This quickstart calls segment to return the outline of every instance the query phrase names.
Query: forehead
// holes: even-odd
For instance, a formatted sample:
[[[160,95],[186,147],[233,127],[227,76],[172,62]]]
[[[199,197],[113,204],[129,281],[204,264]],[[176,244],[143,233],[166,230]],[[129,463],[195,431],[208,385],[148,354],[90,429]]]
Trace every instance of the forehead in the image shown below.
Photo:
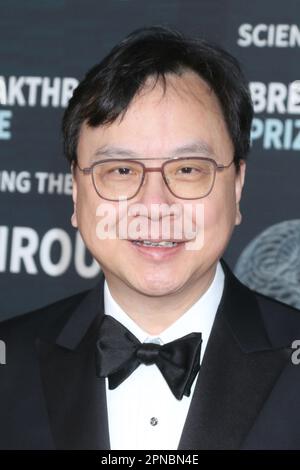
[[[173,75],[166,77],[165,88],[161,81],[149,78],[138,94],[134,98],[125,113],[111,124],[92,128],[84,124],[81,129],[78,146],[78,155],[88,153],[93,155],[98,147],[110,145],[127,148],[138,154],[145,156],[149,155],[153,156],[168,155],[175,148],[183,148],[196,141],[200,141],[216,155],[223,151],[231,152],[232,148],[231,142],[223,116],[222,109],[216,96],[207,83],[193,72],[185,72],[181,76]]]

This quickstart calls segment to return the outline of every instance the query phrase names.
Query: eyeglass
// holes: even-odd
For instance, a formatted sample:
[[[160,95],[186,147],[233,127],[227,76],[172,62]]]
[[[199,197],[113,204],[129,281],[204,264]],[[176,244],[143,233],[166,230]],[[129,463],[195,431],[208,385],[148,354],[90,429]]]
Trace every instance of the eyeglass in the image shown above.
[[[160,172],[167,187],[173,196],[182,199],[190,200],[199,199],[205,197],[212,191],[214,184],[217,171],[222,171],[230,167],[233,163],[234,159],[227,165],[219,164],[214,160],[206,157],[175,157],[164,162],[161,167],[146,167],[141,160],[161,160],[161,158],[117,159],[109,159],[100,161],[93,163],[90,167],[82,168],[76,163],[79,170],[85,175],[91,175],[93,184],[96,192],[101,198],[111,201],[118,201],[121,199],[133,199],[138,193],[144,183],[146,172]]]

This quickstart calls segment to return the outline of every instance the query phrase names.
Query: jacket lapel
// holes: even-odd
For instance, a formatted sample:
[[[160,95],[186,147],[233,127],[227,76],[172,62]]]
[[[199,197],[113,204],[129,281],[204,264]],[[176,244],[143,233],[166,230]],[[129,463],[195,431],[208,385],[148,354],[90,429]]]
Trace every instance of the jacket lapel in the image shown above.
[[[289,356],[289,349],[274,349],[271,344],[266,334],[255,295],[235,278],[226,265],[222,263],[225,274],[225,283],[223,296],[216,317],[198,377],[192,401],[179,445],[179,449],[239,449],[243,442],[270,393]]]
[[[109,449],[109,439],[107,413],[105,385],[105,379],[96,378],[95,363],[95,345],[98,327],[103,316],[103,287],[104,279],[102,275],[101,284],[89,292],[73,312],[71,317],[58,335],[47,332],[46,336],[38,339],[37,344],[41,373],[50,425],[56,449]]]

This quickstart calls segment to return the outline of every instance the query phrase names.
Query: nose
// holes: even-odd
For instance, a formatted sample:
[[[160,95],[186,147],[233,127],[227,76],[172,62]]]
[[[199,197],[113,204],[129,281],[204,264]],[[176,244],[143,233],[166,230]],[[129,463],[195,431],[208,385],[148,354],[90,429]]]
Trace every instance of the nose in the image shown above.
[[[145,205],[163,203],[169,204],[174,201],[174,197],[169,190],[163,178],[162,174],[159,170],[154,168],[148,168],[146,171],[144,180],[138,196],[139,202]]]
[[[146,171],[144,180],[136,199],[135,202],[142,206],[145,210],[140,217],[141,227],[145,227],[145,238],[150,239],[163,239],[167,240],[174,237],[181,239],[182,235],[182,217],[176,197],[170,192],[163,178],[160,168],[151,167],[151,171]]]

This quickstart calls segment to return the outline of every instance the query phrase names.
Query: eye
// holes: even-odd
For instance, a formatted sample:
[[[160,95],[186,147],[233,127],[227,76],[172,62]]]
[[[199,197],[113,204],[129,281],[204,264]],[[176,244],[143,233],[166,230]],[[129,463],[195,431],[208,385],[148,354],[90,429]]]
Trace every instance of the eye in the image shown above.
[[[198,171],[200,170],[192,167],[184,167],[179,170],[184,174],[190,174],[194,171],[192,170],[197,171]]]
[[[127,175],[131,172],[129,171],[133,171],[129,168],[125,167],[120,167],[114,170],[114,171],[121,175]]]
[[[108,168],[105,168],[105,172],[106,176],[111,178],[126,179],[136,177],[139,175],[139,168],[138,168],[133,165],[128,165],[124,166],[124,164],[120,166],[115,164],[113,165],[108,165],[107,164]]]
[[[182,167],[177,170],[178,174],[185,175],[195,175],[200,173],[204,170],[200,167],[185,166],[183,167]]]
[[[195,162],[183,162],[182,164],[178,165],[172,169],[170,167],[170,173],[172,177],[182,180],[191,181],[198,181],[203,178],[211,174],[210,168],[208,164]]]
[[[120,176],[129,176],[133,175],[137,173],[137,169],[135,167],[129,166],[117,166],[115,165],[107,169],[108,173],[113,175]]]

